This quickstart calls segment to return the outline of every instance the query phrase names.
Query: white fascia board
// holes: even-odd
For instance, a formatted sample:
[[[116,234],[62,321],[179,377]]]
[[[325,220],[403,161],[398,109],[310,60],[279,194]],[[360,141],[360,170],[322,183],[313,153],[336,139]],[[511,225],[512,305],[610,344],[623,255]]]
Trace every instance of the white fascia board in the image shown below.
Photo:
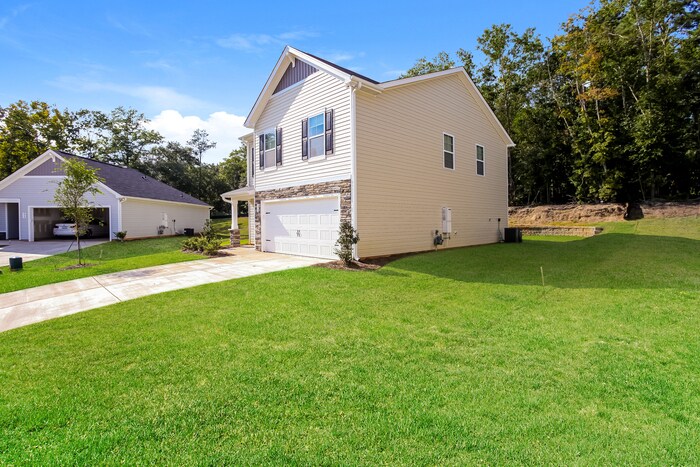
[[[277,81],[275,78],[282,66],[289,61],[290,46],[286,46],[266,82],[249,114],[244,123],[244,126],[248,128],[254,128],[256,122],[262,109],[273,91],[273,81]]]
[[[240,141],[244,143],[254,141],[254,132],[252,132],[247,134],[246,134],[238,138]]]
[[[353,75],[346,73],[339,69],[290,46],[286,46],[282,54],[278,60],[249,114],[244,123],[244,126],[251,129],[255,127],[256,122],[270,97],[274,91],[274,87],[278,82],[281,77],[281,73],[285,71],[284,65],[290,63],[294,63],[294,58],[301,60],[317,69],[322,71],[340,80],[346,84],[353,82],[360,82],[362,86],[380,93],[382,91],[380,86]]]
[[[473,81],[469,75],[463,67],[457,67],[438,72],[381,83],[382,89],[391,89],[402,86],[408,85],[427,80],[440,78],[446,76],[457,75],[462,79],[469,91],[475,98],[475,99],[500,134],[507,147],[515,147],[514,143],[491,108],[485,100]]]
[[[4,179],[0,181],[0,190],[5,188],[36,168],[50,158],[58,158],[63,161],[63,157],[51,150],[47,150],[42,154]]]
[[[214,207],[207,205],[200,205],[191,203],[171,201],[167,200],[160,200],[151,198],[147,198],[131,196],[123,196],[122,199],[127,201],[130,200],[145,201],[150,202],[171,204],[175,204],[187,206],[189,207],[204,208],[211,210]]]
[[[255,189],[251,187],[244,187],[239,189],[233,190],[219,195],[226,202],[230,202],[233,200],[237,200],[242,201],[250,199],[254,197],[255,193]]]

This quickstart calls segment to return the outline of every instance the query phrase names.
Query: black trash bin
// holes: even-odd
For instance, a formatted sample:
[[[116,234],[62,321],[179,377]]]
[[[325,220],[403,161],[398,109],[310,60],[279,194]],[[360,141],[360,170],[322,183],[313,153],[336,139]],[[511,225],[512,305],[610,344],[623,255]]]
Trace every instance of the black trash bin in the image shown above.
[[[193,236],[194,236],[194,229],[192,228],[185,228],[184,231],[185,235],[190,237]]]
[[[505,243],[518,243],[522,242],[522,232],[520,228],[505,228]]]
[[[10,271],[17,271],[22,269],[23,267],[23,262],[22,257],[10,257],[9,260]]]

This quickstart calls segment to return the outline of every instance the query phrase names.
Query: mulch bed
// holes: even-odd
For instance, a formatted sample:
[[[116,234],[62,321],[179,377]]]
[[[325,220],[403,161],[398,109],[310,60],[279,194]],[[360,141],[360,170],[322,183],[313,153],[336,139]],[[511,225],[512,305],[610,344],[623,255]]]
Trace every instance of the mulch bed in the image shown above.
[[[313,266],[331,269],[354,271],[358,271],[377,270],[389,263],[398,259],[413,255],[417,253],[403,253],[405,254],[400,254],[385,256],[370,258],[368,258],[361,262],[359,261],[352,261],[348,266],[341,260],[325,263],[318,264]]]

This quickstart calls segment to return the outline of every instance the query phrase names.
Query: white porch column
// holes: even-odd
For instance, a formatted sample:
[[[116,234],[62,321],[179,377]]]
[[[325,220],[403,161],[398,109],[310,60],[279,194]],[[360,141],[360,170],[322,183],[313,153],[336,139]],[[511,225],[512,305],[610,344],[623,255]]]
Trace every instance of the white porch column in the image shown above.
[[[236,230],[239,229],[238,218],[238,201],[236,200],[231,199],[230,201],[231,205],[231,211],[232,215],[231,228],[232,230]]]

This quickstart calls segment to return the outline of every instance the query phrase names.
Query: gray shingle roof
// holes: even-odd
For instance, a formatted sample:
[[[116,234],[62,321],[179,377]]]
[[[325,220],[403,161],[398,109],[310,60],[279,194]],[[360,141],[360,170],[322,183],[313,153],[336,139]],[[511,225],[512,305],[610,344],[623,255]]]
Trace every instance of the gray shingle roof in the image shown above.
[[[368,77],[355,72],[354,71],[336,64],[332,62],[307,52],[301,51],[304,53],[318,60],[343,72],[352,76],[355,76],[359,78],[369,82],[373,84],[379,84],[379,82]]]
[[[82,160],[89,166],[98,169],[98,176],[103,179],[106,186],[123,196],[144,198],[158,200],[184,203],[204,206],[208,206],[208,204],[168,185],[131,168],[126,168],[75,155],[62,151],[54,151],[64,157]]]

